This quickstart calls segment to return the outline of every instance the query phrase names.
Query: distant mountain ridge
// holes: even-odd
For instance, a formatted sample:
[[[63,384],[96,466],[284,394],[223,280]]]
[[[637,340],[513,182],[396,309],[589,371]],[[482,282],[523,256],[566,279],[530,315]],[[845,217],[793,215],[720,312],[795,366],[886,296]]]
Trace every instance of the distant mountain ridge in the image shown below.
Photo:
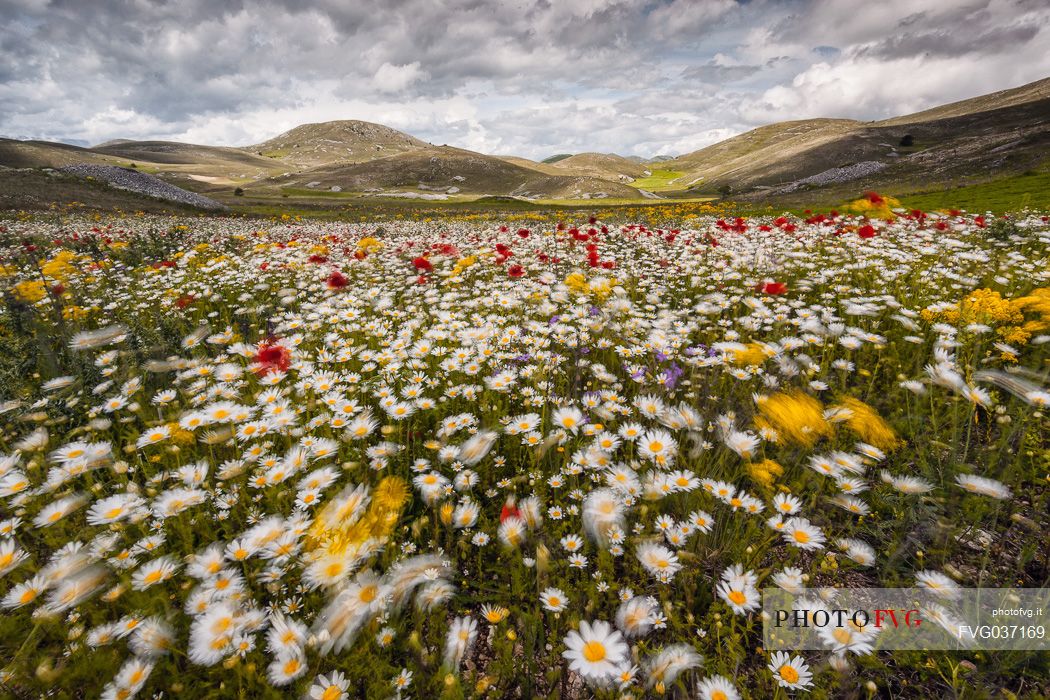
[[[82,163],[134,167],[183,187],[218,197],[239,188],[264,196],[315,193],[442,198],[482,195],[505,195],[540,199],[678,197],[730,192],[735,196],[758,196],[833,186],[879,187],[888,184],[972,181],[1044,167],[1050,157],[1050,83],[1050,79],[928,109],[914,114],[873,122],[828,118],[787,121],[763,126],[707,147],[673,157],[647,159],[602,153],[562,153],[539,162],[512,156],[494,156],[446,146],[437,146],[387,126],[358,120],[343,120],[299,125],[259,144],[238,148],[172,142],[116,139],[88,148],[48,142],[0,139],[0,166],[11,168],[58,168]],[[645,192],[631,185],[641,179],[662,184],[659,195]]]

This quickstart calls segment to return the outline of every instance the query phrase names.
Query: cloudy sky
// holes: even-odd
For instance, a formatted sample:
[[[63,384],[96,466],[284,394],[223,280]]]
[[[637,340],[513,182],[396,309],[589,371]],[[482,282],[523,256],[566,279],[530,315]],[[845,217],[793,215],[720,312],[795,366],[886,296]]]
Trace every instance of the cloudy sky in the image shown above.
[[[541,158],[560,152],[597,151],[646,156],[687,152],[769,122],[820,116],[875,120],[1050,77],[1050,4],[1044,0],[557,0],[325,0],[321,2],[254,0],[0,0],[0,136],[93,144],[113,138],[166,139],[225,145],[249,145],[305,122],[355,118],[386,124],[428,141],[492,153]]]

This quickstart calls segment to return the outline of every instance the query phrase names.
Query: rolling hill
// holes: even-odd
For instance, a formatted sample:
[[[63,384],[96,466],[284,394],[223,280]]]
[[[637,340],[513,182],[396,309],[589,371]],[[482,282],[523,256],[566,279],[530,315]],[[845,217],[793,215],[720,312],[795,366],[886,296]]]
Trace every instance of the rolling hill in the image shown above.
[[[107,165],[116,164],[120,159],[106,154],[98,153],[92,150],[66,144],[42,141],[24,141],[0,138],[0,166],[11,168],[59,168],[80,163],[103,164]]]
[[[408,193],[438,197],[442,195],[470,194],[507,195],[539,199],[621,197],[636,198],[640,196],[637,190],[621,184],[597,178],[570,174],[554,175],[519,165],[504,159],[446,146],[436,147],[431,146],[360,163],[343,163],[326,165],[270,179],[268,183],[285,191],[289,189],[364,193],[374,195],[404,196]]]
[[[678,181],[692,192],[713,192],[728,189],[736,194],[783,194],[853,182],[858,186],[907,188],[940,183],[969,182],[1039,168],[1050,156],[1050,79],[1020,87],[946,105],[914,114],[876,122],[830,119],[814,119],[771,124],[660,164],[664,168],[681,172]]]
[[[722,196],[776,202],[791,198],[815,201],[874,188],[891,193],[927,192],[1050,171],[1050,78],[1033,83],[890,119],[868,122],[829,118],[788,121],[763,126],[699,150],[668,159],[644,159],[599,153],[559,154],[540,162],[512,156],[491,156],[448,146],[436,146],[394,129],[365,121],[345,120],[301,125],[256,145],[238,148],[159,141],[114,140],[89,148],[49,142],[0,139],[0,167],[14,169],[55,169],[77,164],[131,166],[179,186],[232,203],[235,188],[250,190],[254,198],[340,196],[458,199],[490,195],[540,199],[569,199]]]
[[[259,144],[246,147],[240,150],[277,160],[300,170],[335,163],[361,163],[380,158],[430,147],[427,143],[394,129],[378,124],[355,120],[342,120],[301,125]]]
[[[614,154],[592,153],[580,153],[558,160],[548,166],[555,170],[578,176],[593,177],[617,182],[628,183],[645,176],[649,169],[646,165],[635,162]]]

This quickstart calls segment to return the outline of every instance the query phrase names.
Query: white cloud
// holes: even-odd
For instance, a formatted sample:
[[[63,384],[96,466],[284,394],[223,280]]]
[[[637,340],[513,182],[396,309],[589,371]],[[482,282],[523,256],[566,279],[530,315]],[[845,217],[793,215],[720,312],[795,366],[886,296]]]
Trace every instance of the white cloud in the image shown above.
[[[479,3],[475,0],[325,1],[306,7],[295,0],[260,0],[254,3],[212,0],[128,4],[120,0],[57,4],[7,0],[0,32],[0,135],[95,143],[117,137],[173,139],[230,145],[257,143],[300,123],[353,118],[383,123],[429,141],[485,151],[537,158],[564,151],[602,151],[644,156],[693,150],[766,122],[826,115],[875,120],[1036,80],[1050,74],[1050,8],[1037,0],[978,0],[965,4],[928,0],[750,0],[604,0]]]
[[[427,77],[427,72],[421,69],[419,60],[409,64],[397,66],[385,62],[376,71],[373,81],[376,89],[383,93],[394,93],[401,92],[414,83]]]

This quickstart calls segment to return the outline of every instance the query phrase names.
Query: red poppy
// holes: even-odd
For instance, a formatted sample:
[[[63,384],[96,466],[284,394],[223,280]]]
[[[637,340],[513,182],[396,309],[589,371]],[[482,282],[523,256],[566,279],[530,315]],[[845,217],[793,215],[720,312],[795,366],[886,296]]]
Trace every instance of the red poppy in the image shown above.
[[[782,282],[766,282],[760,286],[760,291],[765,294],[770,295],[780,295],[786,293],[787,289],[787,285]]]
[[[415,268],[420,271],[423,272],[429,271],[433,269],[433,264],[426,258],[421,256],[413,259],[412,263]]]
[[[334,270],[328,277],[326,280],[326,284],[329,289],[337,290],[345,288],[349,283],[349,279],[338,270]]]
[[[508,268],[508,275],[513,278],[519,278],[525,276],[525,269],[520,265],[516,264],[512,265]]]
[[[315,254],[309,255],[308,261],[312,263],[316,263],[318,264],[327,262],[328,258],[326,256]]]
[[[196,299],[194,295],[190,294],[186,294],[181,296],[176,300],[175,305],[180,309],[184,309],[193,303]]]
[[[874,227],[870,224],[866,224],[858,229],[858,235],[863,239],[869,239],[875,237],[876,231]]]
[[[500,521],[501,523],[512,517],[520,518],[521,516],[520,510],[516,506],[512,497],[506,501],[501,510],[500,517]]]
[[[275,340],[265,342],[261,345],[254,358],[256,366],[254,371],[262,377],[276,371],[286,372],[290,366],[291,354],[288,348],[278,344]]]

